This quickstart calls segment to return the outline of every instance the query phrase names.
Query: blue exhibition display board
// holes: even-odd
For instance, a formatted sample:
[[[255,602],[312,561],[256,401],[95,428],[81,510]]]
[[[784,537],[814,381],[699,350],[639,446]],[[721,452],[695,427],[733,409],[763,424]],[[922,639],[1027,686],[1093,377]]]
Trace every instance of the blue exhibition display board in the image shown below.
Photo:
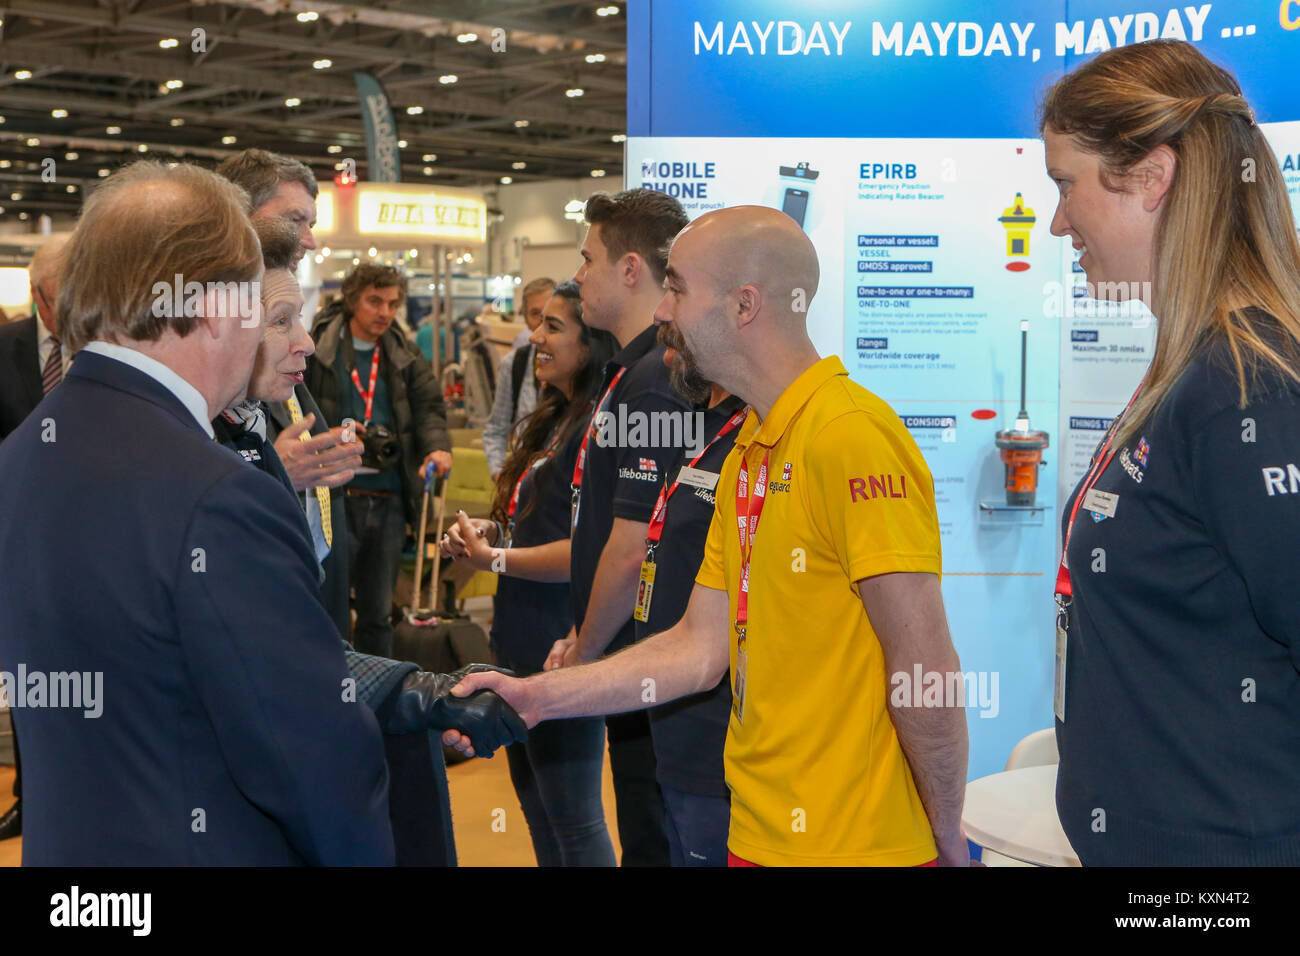
[[[690,217],[727,205],[758,204],[783,209],[799,220],[818,250],[823,276],[807,320],[821,354],[840,354],[854,379],[889,402],[908,425],[933,474],[944,550],[944,593],[950,624],[967,678],[971,778],[1000,770],[1017,740],[1052,723],[1053,623],[1059,509],[1107,425],[1128,399],[1150,359],[1155,320],[1141,308],[1108,308],[1087,298],[1071,245],[1049,233],[1058,190],[1045,173],[1036,106],[1052,81],[1097,51],[1156,37],[1187,39],[1236,74],[1280,162],[1295,204],[1300,204],[1300,0],[1244,0],[1159,7],[1097,0],[1002,0],[982,3],[951,0],[810,0],[796,5],[765,0],[643,0],[628,5],[628,130],[625,185],[657,188],[680,198]],[[1028,323],[1027,407],[1033,427],[1051,433],[1034,511],[994,510],[1006,500],[994,433],[1011,426],[1019,408],[1020,328]]]

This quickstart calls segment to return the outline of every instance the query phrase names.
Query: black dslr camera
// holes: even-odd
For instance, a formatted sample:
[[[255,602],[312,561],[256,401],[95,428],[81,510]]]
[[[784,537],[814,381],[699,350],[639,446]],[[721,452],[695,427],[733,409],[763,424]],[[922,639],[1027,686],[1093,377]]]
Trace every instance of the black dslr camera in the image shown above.
[[[381,425],[368,423],[364,425],[362,465],[377,471],[384,471],[393,465],[400,457],[401,447],[398,438],[387,428]]]

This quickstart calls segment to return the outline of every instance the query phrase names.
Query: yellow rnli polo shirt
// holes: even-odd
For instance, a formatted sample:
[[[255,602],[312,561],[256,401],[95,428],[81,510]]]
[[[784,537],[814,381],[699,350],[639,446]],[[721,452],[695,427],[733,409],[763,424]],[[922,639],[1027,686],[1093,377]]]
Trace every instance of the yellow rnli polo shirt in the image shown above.
[[[888,404],[850,380],[840,358],[831,356],[810,367],[784,391],[761,424],[751,410],[720,473],[715,510],[697,583],[728,592],[734,622],[741,569],[735,492],[742,454],[753,483],[768,449],[767,493],[753,547],[749,587],[744,710],[739,717],[734,703],[725,750],[725,774],[732,795],[729,847],[737,856],[760,865],[917,865],[937,857],[932,831],[886,706],[888,685],[883,650],[862,605],[854,582],[889,572],[941,572],[940,542],[931,475],[914,441]],[[736,632],[732,627],[730,656],[733,687],[737,664]]]

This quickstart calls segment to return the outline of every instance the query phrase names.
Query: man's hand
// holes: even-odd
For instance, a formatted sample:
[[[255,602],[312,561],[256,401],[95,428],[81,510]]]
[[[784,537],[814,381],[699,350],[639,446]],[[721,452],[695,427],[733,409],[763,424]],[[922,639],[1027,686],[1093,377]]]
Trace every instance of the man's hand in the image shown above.
[[[314,414],[309,413],[282,431],[273,444],[295,490],[300,491],[319,486],[331,488],[342,486],[352,480],[356,468],[361,466],[362,446],[358,441],[344,441],[344,428],[337,427],[303,441],[300,437],[308,432],[315,420]]]
[[[554,670],[580,663],[578,652],[576,628],[573,628],[566,637],[555,642],[543,666],[544,671]]]
[[[523,736],[517,739],[526,739],[528,729],[539,723],[538,707],[526,682],[498,669],[472,672],[450,690],[453,697],[474,700],[490,697],[498,698],[523,725]],[[479,755],[494,742],[490,737],[476,736],[476,727],[461,725],[459,729],[448,729],[442,736],[442,742],[469,756]]]
[[[419,473],[421,478],[425,478],[427,469],[432,465],[438,477],[443,477],[451,470],[453,458],[449,451],[434,451],[429,454],[420,466]]]
[[[964,834],[960,830],[951,836],[941,839],[936,834],[936,843],[938,851],[937,865],[941,867],[960,867],[983,866],[980,862],[971,860],[969,849],[969,844]]]
[[[487,690],[454,697],[450,691],[471,674],[511,675],[510,671],[483,664],[471,664],[450,674],[435,674],[421,671],[408,674],[403,681],[394,709],[384,728],[386,733],[399,734],[428,729],[462,733],[477,743],[478,755],[490,758],[497,748],[527,739],[527,729],[522,719],[500,696]]]

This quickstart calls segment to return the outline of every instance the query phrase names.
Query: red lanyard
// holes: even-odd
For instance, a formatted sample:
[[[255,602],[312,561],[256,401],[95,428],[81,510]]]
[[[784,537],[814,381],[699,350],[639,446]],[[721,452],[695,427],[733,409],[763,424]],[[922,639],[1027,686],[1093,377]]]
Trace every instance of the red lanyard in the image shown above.
[[[518,502],[523,484],[530,474],[551,458],[561,436],[559,430],[543,454],[533,461],[528,467],[524,469],[514,486],[509,502],[507,515],[509,528],[513,528]]]
[[[743,636],[748,619],[749,573],[754,542],[765,499],[770,448],[765,453],[751,494],[749,487],[749,475],[746,461],[743,454],[737,478],[736,509],[741,558],[740,584],[737,602],[736,627]]]
[[[1094,461],[1093,465],[1078,489],[1071,511],[1064,536],[1062,553],[1056,583],[1056,597],[1067,601],[1072,598],[1072,585],[1067,562],[1068,548],[1077,514],[1088,493],[1099,479],[1115,456],[1115,450],[1110,450],[1115,435],[1124,416],[1140,392],[1145,382],[1145,376],[1125,408],[1112,424],[1104,442]]]
[[[662,487],[650,521],[647,536],[647,545],[652,549],[660,540],[666,516],[666,504],[680,483],[680,470],[678,471],[679,478],[669,487],[666,483]],[[747,406],[739,410],[728,419],[717,434],[686,467],[693,468],[716,442],[744,422],[749,410]]]
[[[360,382],[360,378],[355,367],[351,370],[351,378],[354,386],[364,402],[364,423],[370,423],[376,387],[379,358],[376,345],[376,349],[372,351],[368,391],[363,390]]]
[[[575,498],[580,490],[584,471],[588,444],[597,426],[597,420],[600,413],[612,392],[627,369],[626,365],[616,373],[606,391],[597,405],[589,422],[588,428],[581,444],[575,465],[572,481],[572,490]]]

